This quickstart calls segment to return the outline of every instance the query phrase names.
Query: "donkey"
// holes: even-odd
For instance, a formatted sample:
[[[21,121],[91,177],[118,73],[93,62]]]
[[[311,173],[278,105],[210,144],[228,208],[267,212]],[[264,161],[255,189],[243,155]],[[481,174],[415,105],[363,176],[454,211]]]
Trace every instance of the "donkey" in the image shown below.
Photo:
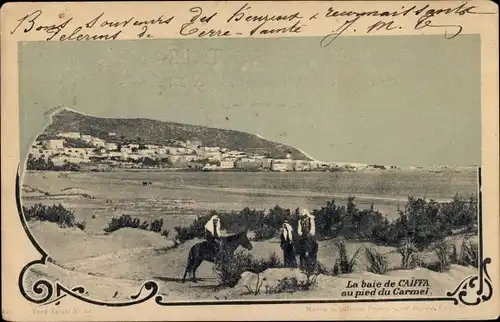
[[[237,234],[220,238],[221,242],[220,251],[217,251],[212,244],[207,241],[200,242],[192,246],[189,252],[188,260],[185,272],[182,281],[184,284],[188,272],[192,272],[193,282],[197,283],[196,275],[196,271],[203,261],[206,261],[214,263],[219,254],[233,254],[238,247],[241,246],[248,250],[252,250],[253,246],[247,236],[247,231],[244,231]]]

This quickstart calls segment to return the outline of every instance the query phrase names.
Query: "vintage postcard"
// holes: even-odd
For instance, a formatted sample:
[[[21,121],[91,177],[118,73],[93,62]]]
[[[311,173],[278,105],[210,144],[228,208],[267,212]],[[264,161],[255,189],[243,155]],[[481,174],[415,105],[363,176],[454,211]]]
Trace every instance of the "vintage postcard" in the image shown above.
[[[2,285],[2,318],[13,321],[306,320],[493,319],[499,316],[499,181],[498,6],[489,1],[365,1],[187,2],[6,3],[1,9]]]

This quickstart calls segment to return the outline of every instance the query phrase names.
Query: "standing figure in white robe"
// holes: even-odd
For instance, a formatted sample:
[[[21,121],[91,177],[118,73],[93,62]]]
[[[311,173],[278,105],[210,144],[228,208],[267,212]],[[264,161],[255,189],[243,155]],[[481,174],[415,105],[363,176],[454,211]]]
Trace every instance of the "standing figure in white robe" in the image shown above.
[[[297,266],[294,247],[293,242],[293,230],[289,222],[285,220],[280,231],[280,246],[283,251],[284,263],[285,267],[296,268]]]

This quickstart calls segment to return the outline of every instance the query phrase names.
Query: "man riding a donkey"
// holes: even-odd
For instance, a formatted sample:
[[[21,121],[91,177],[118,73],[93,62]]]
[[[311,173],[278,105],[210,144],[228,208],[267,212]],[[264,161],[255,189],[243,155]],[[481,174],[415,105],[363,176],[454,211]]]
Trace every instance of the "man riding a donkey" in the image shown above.
[[[220,230],[221,225],[220,223],[220,219],[217,215],[213,215],[205,225],[205,238],[208,243],[212,246],[215,253],[219,253],[218,252],[220,248],[220,235],[221,237]]]

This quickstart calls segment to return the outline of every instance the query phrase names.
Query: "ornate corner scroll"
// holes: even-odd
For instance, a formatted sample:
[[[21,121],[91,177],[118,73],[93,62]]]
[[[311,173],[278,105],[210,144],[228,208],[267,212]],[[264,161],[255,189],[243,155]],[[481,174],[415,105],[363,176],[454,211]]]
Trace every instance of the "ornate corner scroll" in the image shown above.
[[[92,299],[86,295],[87,291],[84,286],[67,287],[57,281],[51,281],[46,278],[39,278],[28,288],[29,292],[27,290],[26,276],[34,266],[39,265],[47,267],[47,262],[51,261],[48,255],[37,242],[31,233],[27,225],[22,209],[20,195],[20,183],[19,166],[16,178],[16,202],[18,211],[22,225],[28,237],[37,250],[42,255],[41,259],[33,261],[24,266],[20,273],[18,280],[18,285],[21,293],[24,298],[33,303],[41,305],[60,304],[60,300],[67,296],[73,297],[89,304],[112,307],[119,307],[135,305],[146,301],[152,298],[158,293],[159,287],[157,283],[153,281],[144,282],[136,294],[129,295],[130,301],[122,302],[108,302]]]
[[[491,263],[491,258],[487,258],[483,259],[479,266],[479,274],[475,276],[471,276],[462,281],[453,292],[447,292],[447,296],[453,297],[456,306],[460,303],[470,306],[478,305],[491,299],[493,294],[492,282],[487,270],[487,265]]]

